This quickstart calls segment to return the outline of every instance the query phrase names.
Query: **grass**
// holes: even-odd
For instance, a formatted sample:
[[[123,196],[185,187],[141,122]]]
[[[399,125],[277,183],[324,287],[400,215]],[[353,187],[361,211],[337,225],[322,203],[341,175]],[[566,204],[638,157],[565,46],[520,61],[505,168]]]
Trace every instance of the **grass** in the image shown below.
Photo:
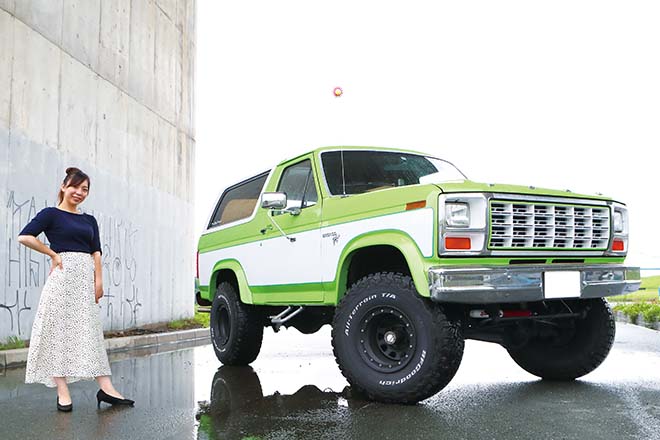
[[[8,337],[5,343],[0,343],[0,350],[6,350],[23,348],[27,347],[25,341],[16,336],[11,336],[9,337]]]
[[[653,276],[651,277],[646,277],[642,278],[642,282],[639,291],[629,294],[611,297],[607,298],[613,302],[658,302],[659,298],[658,293],[658,289],[660,286],[660,276]]]
[[[658,287],[660,287],[660,275],[657,276],[645,277],[642,278],[641,288],[644,289],[652,289],[657,291]]]
[[[196,308],[194,317],[190,319],[184,319],[180,320],[172,321],[167,325],[169,329],[174,330],[178,330],[191,328],[210,327],[210,313],[199,313]]]

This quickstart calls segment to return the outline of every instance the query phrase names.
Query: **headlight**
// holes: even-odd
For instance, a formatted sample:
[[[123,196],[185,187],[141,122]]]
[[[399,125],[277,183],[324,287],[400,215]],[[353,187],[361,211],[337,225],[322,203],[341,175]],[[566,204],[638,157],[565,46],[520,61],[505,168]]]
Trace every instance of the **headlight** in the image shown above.
[[[438,221],[438,229],[439,233],[438,248],[439,255],[479,255],[484,251],[487,232],[487,199],[485,195],[478,193],[455,193],[451,194],[441,194],[439,198]]]
[[[614,226],[614,231],[617,232],[623,232],[623,216],[622,212],[618,211],[615,211],[613,220]]]
[[[628,248],[628,237],[629,231],[628,210],[624,205],[618,203],[614,203],[612,208],[612,229],[610,246],[606,255],[618,255],[616,256],[626,255]]]
[[[612,223],[613,221],[613,229],[614,233],[619,233],[628,234],[628,216],[627,209],[620,205],[615,205],[614,208]]]
[[[453,202],[445,204],[445,217],[447,226],[452,227],[460,227],[465,228],[470,226],[470,212],[469,205],[465,203],[459,203]]]

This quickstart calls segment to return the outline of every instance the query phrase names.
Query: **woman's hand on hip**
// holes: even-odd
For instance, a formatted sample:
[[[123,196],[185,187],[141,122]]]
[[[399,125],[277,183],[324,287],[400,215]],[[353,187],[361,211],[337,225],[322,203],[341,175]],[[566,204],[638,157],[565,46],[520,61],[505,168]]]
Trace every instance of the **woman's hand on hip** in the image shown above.
[[[98,305],[99,300],[104,296],[103,286],[102,283],[95,283],[95,301]]]
[[[54,254],[54,255],[51,259],[51,269],[49,273],[50,276],[56,267],[59,267],[61,271],[62,270],[63,270],[62,260],[60,256],[58,254]]]

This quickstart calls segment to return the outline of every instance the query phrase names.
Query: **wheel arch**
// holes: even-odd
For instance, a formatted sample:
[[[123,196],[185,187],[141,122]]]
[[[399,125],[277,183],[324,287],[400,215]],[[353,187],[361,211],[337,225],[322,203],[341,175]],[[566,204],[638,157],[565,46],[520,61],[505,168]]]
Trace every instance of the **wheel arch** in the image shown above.
[[[252,293],[248,285],[244,270],[239,262],[234,259],[222,260],[216,263],[213,269],[209,284],[209,295],[211,302],[217,294],[217,288],[220,283],[225,281],[230,282],[239,294],[241,302],[245,304],[253,304]]]
[[[350,286],[369,271],[398,271],[411,276],[416,289],[419,294],[426,297],[430,297],[425,267],[423,263],[424,257],[414,239],[405,232],[398,230],[385,230],[366,233],[356,237],[347,244],[341,254],[335,278],[336,282],[335,291],[337,303],[343,297]],[[385,258],[385,262],[382,266],[372,263],[364,264],[365,259],[374,253],[378,254],[379,258]],[[359,265],[362,269],[356,269]]]

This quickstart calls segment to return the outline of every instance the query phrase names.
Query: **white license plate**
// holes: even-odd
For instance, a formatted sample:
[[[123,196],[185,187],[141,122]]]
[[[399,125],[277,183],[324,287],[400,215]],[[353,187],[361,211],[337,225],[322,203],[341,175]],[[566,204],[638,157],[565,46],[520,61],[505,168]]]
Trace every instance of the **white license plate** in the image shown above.
[[[544,295],[546,299],[569,298],[576,298],[580,297],[581,287],[581,281],[580,272],[576,271],[568,272],[554,271],[544,272]]]

